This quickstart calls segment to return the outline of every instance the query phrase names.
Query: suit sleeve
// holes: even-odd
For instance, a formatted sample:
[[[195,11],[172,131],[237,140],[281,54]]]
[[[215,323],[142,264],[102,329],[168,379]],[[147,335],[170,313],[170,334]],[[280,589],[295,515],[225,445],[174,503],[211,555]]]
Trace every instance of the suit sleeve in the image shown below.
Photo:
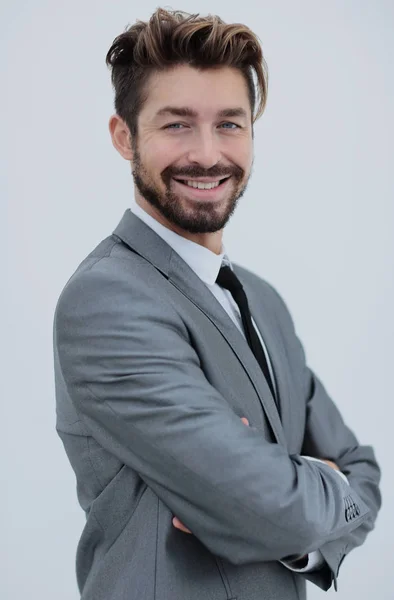
[[[326,591],[333,582],[336,590],[339,568],[347,554],[356,547],[363,543],[367,535],[374,527],[377,515],[381,505],[381,496],[379,486],[381,473],[372,446],[361,445],[353,432],[345,423],[336,405],[327,392],[317,375],[307,366],[305,353],[302,345],[295,332],[292,318],[282,298],[276,292],[280,311],[279,316],[285,343],[292,348],[289,354],[299,362],[293,367],[299,374],[302,380],[306,409],[306,424],[302,454],[318,458],[328,459],[336,463],[349,482],[349,490],[345,497],[347,505],[347,518],[349,518],[356,502],[354,492],[361,498],[370,511],[368,517],[351,531],[346,532],[318,547],[326,562],[325,567],[316,572],[304,573],[305,577]]]
[[[54,318],[54,336],[55,352],[70,398],[90,434],[100,445],[138,473],[145,482],[194,535],[214,554],[234,564],[275,560],[294,554],[306,554],[341,536],[346,536],[368,519],[370,511],[357,492],[352,492],[361,510],[355,519],[347,523],[343,509],[343,499],[349,488],[330,467],[309,461],[299,456],[289,457],[284,448],[266,440],[259,429],[245,426],[224,398],[206,379],[184,323],[164,292],[158,295],[157,279],[152,284],[145,274],[128,266],[128,261],[106,257],[72,277],[59,297]]]

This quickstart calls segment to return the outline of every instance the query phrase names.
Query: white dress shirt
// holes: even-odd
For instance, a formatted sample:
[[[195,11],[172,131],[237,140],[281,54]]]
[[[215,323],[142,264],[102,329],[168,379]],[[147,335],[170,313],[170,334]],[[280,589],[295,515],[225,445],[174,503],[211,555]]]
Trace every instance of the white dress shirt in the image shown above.
[[[222,243],[222,253],[218,255],[203,246],[183,237],[161,224],[144,210],[132,199],[130,210],[161,237],[168,244],[173,248],[205,284],[223,307],[246,340],[239,308],[232,296],[230,291],[218,285],[216,280],[223,263],[233,268]],[[293,567],[286,563],[281,561],[286,567],[294,571],[301,572],[310,571],[317,568],[323,564],[324,560],[321,553],[317,550],[309,554],[307,566],[299,569]],[[275,393],[277,393],[276,383],[267,349],[254,320],[252,316],[252,321],[258,335],[266,356],[268,366]],[[347,481],[346,476],[339,471],[335,471],[341,476]],[[303,456],[308,459],[323,462],[315,458]]]

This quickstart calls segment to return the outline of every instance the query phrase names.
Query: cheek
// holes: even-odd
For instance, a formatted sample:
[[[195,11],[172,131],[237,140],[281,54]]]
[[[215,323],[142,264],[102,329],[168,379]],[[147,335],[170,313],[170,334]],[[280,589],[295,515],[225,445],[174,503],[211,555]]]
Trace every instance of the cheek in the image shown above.
[[[249,140],[243,139],[236,140],[232,140],[227,146],[223,148],[223,155],[242,168],[246,171],[249,171],[253,160],[253,148]]]
[[[156,175],[160,174],[163,170],[177,161],[179,153],[176,152],[170,143],[155,142],[144,148],[144,164]]]
[[[247,140],[244,145],[243,144],[242,151],[243,161],[247,164],[251,164],[253,160],[253,155],[254,151],[253,144],[249,141],[251,140]]]
[[[247,148],[249,149],[246,149],[242,157],[242,165],[241,165],[247,175],[249,175],[251,171],[253,165],[254,157],[253,149]]]

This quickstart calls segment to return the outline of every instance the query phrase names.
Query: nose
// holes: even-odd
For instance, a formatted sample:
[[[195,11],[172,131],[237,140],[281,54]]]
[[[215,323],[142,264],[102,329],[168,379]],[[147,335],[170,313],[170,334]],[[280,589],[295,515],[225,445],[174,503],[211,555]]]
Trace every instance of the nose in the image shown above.
[[[221,158],[221,154],[218,141],[215,137],[215,133],[204,131],[193,136],[193,141],[191,142],[191,146],[188,152],[188,161],[191,163],[197,163],[208,169],[219,162]]]

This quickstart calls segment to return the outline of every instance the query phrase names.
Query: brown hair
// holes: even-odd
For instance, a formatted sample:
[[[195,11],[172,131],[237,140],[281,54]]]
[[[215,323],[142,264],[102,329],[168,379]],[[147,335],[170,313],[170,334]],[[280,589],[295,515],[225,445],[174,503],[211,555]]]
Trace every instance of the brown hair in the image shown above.
[[[248,27],[242,24],[225,24],[221,18],[215,15],[201,17],[197,14],[189,14],[182,11],[167,11],[159,7],[147,23],[139,20],[114,39],[106,57],[106,65],[112,68],[111,78],[115,93],[115,111],[126,123],[132,136],[137,137],[138,130],[137,123],[139,113],[147,97],[147,80],[153,71],[171,69],[178,65],[187,64],[199,69],[206,69],[227,66],[239,69],[245,77],[251,108],[253,124],[263,113],[266,104],[268,80],[268,70],[258,38]],[[254,114],[257,100],[253,74],[257,76],[259,103],[255,116]]]

